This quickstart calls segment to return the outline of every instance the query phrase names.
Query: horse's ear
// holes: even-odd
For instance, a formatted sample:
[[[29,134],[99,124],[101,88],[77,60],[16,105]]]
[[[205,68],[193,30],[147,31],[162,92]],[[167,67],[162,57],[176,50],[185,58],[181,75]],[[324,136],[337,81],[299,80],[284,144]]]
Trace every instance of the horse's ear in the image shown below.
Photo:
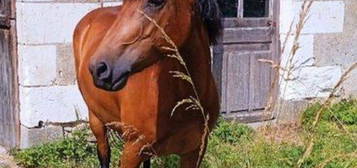
[[[210,41],[211,45],[212,44],[216,43],[217,37],[221,34],[222,28],[221,18],[221,14],[219,6],[217,2],[217,0],[197,0],[198,8],[204,23],[207,29]]]

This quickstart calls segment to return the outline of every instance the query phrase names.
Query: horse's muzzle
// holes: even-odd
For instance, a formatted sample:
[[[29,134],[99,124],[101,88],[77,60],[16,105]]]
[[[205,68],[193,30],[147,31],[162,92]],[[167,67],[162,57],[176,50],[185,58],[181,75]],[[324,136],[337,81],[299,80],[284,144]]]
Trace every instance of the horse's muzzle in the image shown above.
[[[120,67],[119,68],[111,67],[108,63],[104,62],[100,62],[100,63],[90,66],[90,71],[93,77],[94,82],[95,86],[101,89],[108,91],[118,91],[122,89],[125,85],[130,75],[130,71],[128,68]]]

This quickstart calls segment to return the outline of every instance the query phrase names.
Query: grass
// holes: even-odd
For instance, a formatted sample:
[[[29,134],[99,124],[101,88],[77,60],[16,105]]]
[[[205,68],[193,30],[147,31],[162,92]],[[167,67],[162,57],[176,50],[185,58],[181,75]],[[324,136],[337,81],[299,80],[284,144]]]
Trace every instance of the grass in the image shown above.
[[[357,167],[357,159],[356,155],[357,147],[356,143],[357,125],[357,100],[344,100],[336,104],[330,106],[323,114],[316,128],[311,127],[315,115],[321,104],[315,104],[306,109],[302,116],[301,125],[297,132],[292,132],[287,134],[298,134],[301,139],[301,143],[293,143],[289,140],[283,141],[275,141],[266,137],[267,133],[260,130],[254,130],[247,126],[242,124],[220,120],[218,126],[211,135],[204,161],[202,167],[207,168],[242,168],[246,167],[259,168],[287,168],[294,167],[303,154],[309,137],[315,137],[315,143],[311,155],[302,163],[302,167],[307,168],[317,167],[336,168],[349,168]],[[66,168],[77,167],[81,168],[94,167],[98,167],[98,162],[96,156],[96,148],[94,143],[89,143],[87,139],[91,136],[90,131],[85,129],[75,132],[72,136],[62,140],[23,150],[12,151],[15,159],[19,164],[26,168]],[[178,167],[179,156],[170,156],[162,158],[156,158],[152,160],[154,168],[173,168]],[[118,159],[121,153],[122,143],[116,143],[115,147],[112,147],[112,167],[118,167]]]

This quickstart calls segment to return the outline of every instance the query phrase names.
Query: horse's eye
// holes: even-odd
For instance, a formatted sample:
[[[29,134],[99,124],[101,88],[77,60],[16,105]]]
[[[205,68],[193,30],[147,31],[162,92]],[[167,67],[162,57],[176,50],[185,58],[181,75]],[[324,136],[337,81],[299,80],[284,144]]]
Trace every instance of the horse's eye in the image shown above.
[[[165,0],[148,0],[149,5],[157,7],[162,6],[164,4]]]

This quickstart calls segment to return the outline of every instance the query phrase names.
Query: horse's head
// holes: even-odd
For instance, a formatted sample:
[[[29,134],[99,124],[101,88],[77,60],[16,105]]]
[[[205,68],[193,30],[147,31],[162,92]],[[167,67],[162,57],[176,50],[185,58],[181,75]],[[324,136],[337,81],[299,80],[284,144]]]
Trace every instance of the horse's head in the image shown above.
[[[99,45],[95,53],[92,55],[89,68],[92,74],[96,87],[110,91],[115,91],[119,90],[125,86],[126,82],[130,75],[143,69],[144,68],[153,64],[162,57],[165,51],[161,47],[170,45],[164,39],[162,34],[156,26],[144,16],[144,12],[148,16],[156,21],[164,30],[177,46],[179,48],[183,46],[188,38],[191,36],[194,25],[200,24],[206,26],[206,34],[212,43],[220,31],[220,12],[216,0],[124,0],[122,7],[118,10],[117,17]]]

